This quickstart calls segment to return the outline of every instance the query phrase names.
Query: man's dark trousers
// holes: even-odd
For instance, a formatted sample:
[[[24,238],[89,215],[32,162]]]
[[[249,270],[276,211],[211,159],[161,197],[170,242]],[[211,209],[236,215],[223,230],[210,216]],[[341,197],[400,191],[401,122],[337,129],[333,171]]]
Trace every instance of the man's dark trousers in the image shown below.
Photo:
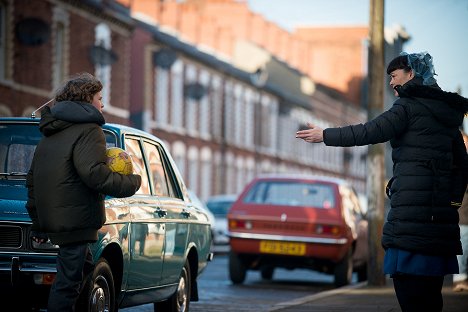
[[[70,312],[75,311],[75,304],[80,292],[82,281],[83,281],[84,271],[90,272],[93,266],[92,255],[87,242],[85,243],[77,243],[64,245],[60,245],[57,261],[57,273],[49,295],[48,308],[48,312]]]

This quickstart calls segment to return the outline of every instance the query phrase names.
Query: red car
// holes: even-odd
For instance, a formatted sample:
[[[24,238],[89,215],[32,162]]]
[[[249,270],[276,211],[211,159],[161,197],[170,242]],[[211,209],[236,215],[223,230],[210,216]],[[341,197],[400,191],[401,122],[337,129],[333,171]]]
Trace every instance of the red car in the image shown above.
[[[230,242],[229,270],[230,278],[235,285],[245,281],[246,270],[260,270],[263,279],[272,279],[275,268],[293,269],[298,268],[307,268],[334,275],[335,286],[343,286],[351,283],[353,270],[358,272],[358,280],[366,280],[367,246],[367,222],[361,209],[358,198],[352,187],[342,180],[318,176],[294,175],[275,175],[260,176],[247,185],[228,213],[228,222]]]

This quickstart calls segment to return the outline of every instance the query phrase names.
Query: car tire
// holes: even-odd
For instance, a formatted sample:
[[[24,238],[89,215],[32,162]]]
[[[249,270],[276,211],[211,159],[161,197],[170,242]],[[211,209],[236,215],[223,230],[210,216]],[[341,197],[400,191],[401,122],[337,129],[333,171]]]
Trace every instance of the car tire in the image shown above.
[[[262,279],[267,280],[272,280],[274,273],[275,268],[271,266],[264,266],[262,267],[261,267],[260,271]]]
[[[334,283],[336,287],[340,287],[345,286],[350,284],[352,280],[353,266],[352,257],[352,253],[351,248],[342,259],[335,265],[334,272]]]
[[[84,282],[84,285],[77,302],[77,311],[117,311],[115,297],[115,286],[112,271],[107,261],[102,257],[97,263],[92,273],[88,275]]]
[[[189,311],[189,307],[191,294],[191,280],[190,265],[187,259],[179,277],[177,289],[173,295],[168,299],[164,301],[154,303],[154,312],[184,312]]]
[[[246,268],[244,264],[239,257],[235,252],[230,252],[229,255],[229,272],[231,281],[235,284],[241,284],[244,282],[246,275]]]

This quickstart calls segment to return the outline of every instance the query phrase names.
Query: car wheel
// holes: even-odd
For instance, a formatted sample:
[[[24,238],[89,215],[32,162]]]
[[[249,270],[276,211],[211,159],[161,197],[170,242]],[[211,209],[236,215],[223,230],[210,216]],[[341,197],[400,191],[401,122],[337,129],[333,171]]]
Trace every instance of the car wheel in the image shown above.
[[[77,303],[77,311],[88,311],[93,312],[116,311],[115,294],[115,290],[113,276],[111,269],[108,263],[105,259],[101,258],[97,263],[92,273],[86,278],[85,283]]]
[[[351,283],[353,270],[352,257],[351,248],[346,254],[343,259],[339,261],[336,265],[334,269],[334,283],[336,287],[339,287],[347,285]]]
[[[262,279],[268,280],[272,280],[275,268],[271,266],[263,266],[260,271]]]
[[[187,259],[180,275],[176,292],[167,300],[159,302],[154,303],[154,312],[160,312],[184,312],[189,311],[189,307],[191,292],[191,284],[190,265]]]
[[[230,251],[229,256],[229,272],[231,281],[235,284],[240,284],[244,282],[246,275],[246,268],[244,264],[236,253]]]

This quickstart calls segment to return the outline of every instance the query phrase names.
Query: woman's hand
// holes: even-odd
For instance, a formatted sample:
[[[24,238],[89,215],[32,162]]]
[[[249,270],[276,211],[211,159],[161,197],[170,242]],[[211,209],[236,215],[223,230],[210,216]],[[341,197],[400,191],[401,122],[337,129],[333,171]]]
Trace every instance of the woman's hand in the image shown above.
[[[312,143],[318,143],[323,142],[323,129],[310,123],[307,123],[307,126],[310,128],[305,130],[300,130],[296,132],[296,138],[298,138],[302,139],[307,142]]]

